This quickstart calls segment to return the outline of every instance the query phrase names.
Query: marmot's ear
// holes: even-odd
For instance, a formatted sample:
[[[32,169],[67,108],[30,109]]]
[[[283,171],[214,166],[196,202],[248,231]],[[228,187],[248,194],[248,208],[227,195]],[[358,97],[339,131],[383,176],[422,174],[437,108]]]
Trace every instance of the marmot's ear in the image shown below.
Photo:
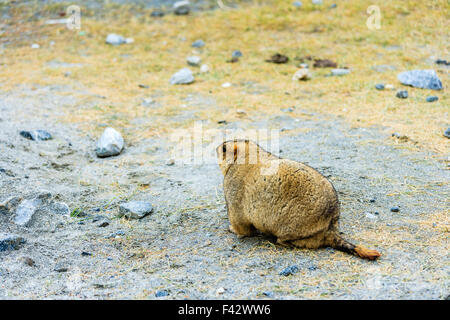
[[[235,163],[237,159],[238,149],[237,143],[234,143],[233,154],[234,152],[234,160],[233,162]]]

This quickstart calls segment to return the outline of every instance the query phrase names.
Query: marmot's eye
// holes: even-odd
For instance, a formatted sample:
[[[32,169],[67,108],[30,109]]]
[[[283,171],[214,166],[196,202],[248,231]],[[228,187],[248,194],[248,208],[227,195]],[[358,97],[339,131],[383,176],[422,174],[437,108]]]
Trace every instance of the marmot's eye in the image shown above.
[[[224,144],[222,148],[223,153],[226,153],[226,145]]]

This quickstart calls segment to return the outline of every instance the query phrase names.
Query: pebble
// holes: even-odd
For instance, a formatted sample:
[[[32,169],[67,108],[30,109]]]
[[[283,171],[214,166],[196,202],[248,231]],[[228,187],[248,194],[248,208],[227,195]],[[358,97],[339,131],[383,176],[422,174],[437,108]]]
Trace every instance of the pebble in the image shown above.
[[[436,73],[432,68],[427,70],[418,70],[406,71],[398,74],[397,78],[402,84],[407,85],[418,88],[427,89],[440,90],[443,88],[441,82]]]
[[[151,203],[143,201],[129,201],[131,202],[124,203],[119,206],[119,217],[125,216],[126,217],[130,219],[140,219],[144,217],[153,211],[153,207],[152,207]]]
[[[426,99],[426,101],[431,103],[432,102],[438,101],[440,99],[436,96],[428,96]]]
[[[174,13],[177,15],[185,15],[189,14],[190,10],[190,2],[188,1],[178,1],[173,4]]]
[[[227,82],[225,83],[224,84],[223,82],[222,87],[225,88],[231,87],[231,83]]]
[[[374,203],[377,201],[375,200],[377,199],[373,198],[369,200],[370,203]]]
[[[323,4],[323,0],[312,0],[312,4],[317,5],[322,5]]]
[[[331,75],[336,76],[341,76],[346,75],[350,73],[350,70],[348,69],[342,69],[336,68],[338,69],[332,69],[331,71]]]
[[[200,48],[204,46],[205,46],[205,42],[203,40],[199,39],[200,40],[197,40],[192,43],[192,47],[196,48]]]
[[[332,9],[337,8],[337,4],[333,3],[335,4],[331,4],[329,8]]]
[[[291,266],[290,266],[282,270],[279,274],[279,275],[286,276],[292,275],[299,271],[299,268],[295,265]]]
[[[24,238],[13,234],[8,234],[0,233],[0,252],[10,250],[17,250],[26,242]]]
[[[92,256],[92,253],[84,251],[82,251],[81,255],[84,256]]]
[[[450,138],[450,127],[448,128],[447,129],[444,133],[444,136],[448,138]]]
[[[395,206],[391,208],[390,211],[393,212],[399,212],[399,210],[400,210],[398,206]]]
[[[197,56],[191,56],[187,58],[187,61],[188,65],[195,66],[199,66],[201,62],[201,58]]]
[[[20,203],[16,210],[16,213],[14,219],[15,224],[19,225],[20,226],[29,226],[30,223],[39,206],[43,203],[40,199],[32,199],[30,200],[25,200]]]
[[[437,63],[435,64],[448,66],[450,65],[450,61],[449,61],[442,59],[438,59],[434,62]]]
[[[234,50],[232,53],[232,58],[239,58],[243,56],[242,52],[238,50]]]
[[[112,128],[108,126],[104,131],[97,143],[96,152],[97,156],[102,158],[112,156],[119,155],[124,147],[124,142],[123,138],[119,132]]]
[[[384,84],[376,84],[375,88],[378,90],[384,90],[385,88]]]
[[[153,11],[152,10],[151,16],[154,17],[162,17],[166,14],[162,11],[157,9]]]
[[[174,74],[170,79],[170,84],[174,85],[185,84],[189,84],[193,82],[194,82],[195,79],[192,72],[189,68],[183,68]]]
[[[372,67],[372,69],[375,71],[380,72],[395,71],[397,68],[395,66],[389,65],[377,65]]]
[[[200,71],[201,73],[205,73],[209,72],[209,68],[208,65],[204,64],[200,67]]]
[[[59,272],[66,272],[68,271],[68,267],[62,263],[57,263],[54,268],[54,271]]]
[[[54,213],[62,215],[68,215],[70,214],[70,210],[67,204],[62,202],[53,202],[52,204],[51,202],[50,208]]]
[[[406,99],[408,98],[408,91],[404,90],[399,90],[401,91],[397,91],[396,96],[397,98]]]
[[[225,291],[225,288],[221,287],[219,288],[218,288],[216,292],[218,293],[216,294],[221,294],[225,293],[226,289]]]
[[[314,271],[318,269],[317,266],[311,265],[313,266],[309,266],[308,269],[310,271]]]
[[[368,212],[366,212],[365,215],[367,218],[373,220],[377,218],[375,215]]]
[[[35,262],[32,258],[28,257],[27,257],[25,258],[24,259],[24,263],[29,266],[31,267],[35,266]]]
[[[286,108],[282,108],[281,111],[283,112],[290,113],[294,111],[294,108],[293,107],[290,107]]]
[[[107,38],[106,39],[106,43],[112,45],[118,45],[126,43],[126,39],[122,36],[115,34],[108,34]]]
[[[386,84],[385,87],[386,90],[395,90],[395,87],[391,84]]]
[[[39,49],[40,47],[40,45],[38,44],[32,44],[31,47],[33,49]]]
[[[52,139],[52,137],[50,133],[44,130],[34,130],[32,131],[20,131],[20,135],[25,138],[36,141],[39,140],[43,141]]]
[[[300,80],[305,81],[311,79],[311,75],[308,68],[304,68],[296,71],[292,78],[293,81],[298,81]]]
[[[156,290],[155,296],[158,297],[164,297],[169,295],[168,291],[164,290],[158,290],[157,292]]]
[[[173,159],[168,159],[165,164],[168,166],[173,166],[175,164],[175,160]]]

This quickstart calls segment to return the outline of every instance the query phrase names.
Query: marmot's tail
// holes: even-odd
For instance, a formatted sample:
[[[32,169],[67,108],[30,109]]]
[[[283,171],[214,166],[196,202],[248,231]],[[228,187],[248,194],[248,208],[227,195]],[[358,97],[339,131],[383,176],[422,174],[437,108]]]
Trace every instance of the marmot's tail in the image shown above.
[[[328,245],[333,248],[345,252],[350,253],[365,259],[374,260],[381,256],[381,255],[378,251],[365,248],[361,246],[356,246],[343,239],[336,231],[331,231],[328,235]]]

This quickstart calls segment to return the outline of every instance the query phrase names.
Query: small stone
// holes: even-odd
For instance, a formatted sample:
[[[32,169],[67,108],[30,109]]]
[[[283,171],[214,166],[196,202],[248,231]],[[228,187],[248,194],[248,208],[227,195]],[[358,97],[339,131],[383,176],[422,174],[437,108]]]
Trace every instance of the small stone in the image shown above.
[[[314,271],[318,269],[317,266],[311,265],[313,266],[309,266],[308,269],[310,271]]]
[[[431,69],[426,70],[415,70],[403,72],[398,74],[397,78],[402,84],[407,85],[418,88],[427,89],[439,90],[443,89],[442,84],[435,71]]]
[[[240,109],[236,110],[237,115],[240,116],[246,116],[247,114],[244,110]]]
[[[323,4],[323,0],[312,0],[312,4],[317,5],[322,5]]]
[[[377,65],[372,67],[372,69],[375,71],[380,72],[395,71],[397,68],[395,66],[389,65]]]
[[[395,87],[391,84],[386,84],[385,87],[386,90],[395,90]]]
[[[377,199],[373,198],[369,200],[370,203],[374,203],[377,201],[375,200]]]
[[[286,276],[292,275],[299,271],[299,268],[295,265],[291,266],[290,266],[282,270],[279,274],[279,275]]]
[[[144,98],[142,102],[142,105],[146,107],[148,107],[155,102],[154,101],[152,98]]]
[[[205,73],[209,72],[209,68],[208,65],[204,64],[200,67],[200,71],[201,73]]]
[[[300,1],[294,1],[293,3],[293,7],[294,6],[298,8],[301,8],[302,6],[302,2]]]
[[[173,159],[168,159],[165,164],[168,166],[173,166],[175,164],[175,160]]]
[[[365,215],[367,218],[373,220],[377,218],[376,216],[368,212],[366,212]]]
[[[299,68],[305,68],[305,69],[309,68],[308,64],[306,63],[300,63],[299,66]]]
[[[378,90],[384,90],[385,88],[384,84],[376,84],[375,88]]]
[[[29,257],[25,257],[27,258],[24,258],[24,263],[29,266],[31,267],[35,266],[35,261]]]
[[[204,46],[205,46],[205,42],[204,41],[199,39],[200,40],[197,40],[192,43],[192,47],[196,48],[200,48]]]
[[[217,289],[216,293],[219,294],[224,294],[226,290],[225,288],[221,287]]]
[[[192,72],[189,68],[183,68],[174,74],[170,79],[170,84],[174,85],[187,84],[193,83],[195,79]]]
[[[40,47],[40,45],[38,44],[32,44],[31,47],[33,49],[39,49]]]
[[[62,263],[57,263],[54,268],[53,270],[57,272],[66,272],[68,271],[68,267]]]
[[[263,295],[268,297],[270,298],[274,297],[274,293],[270,291],[266,291],[262,292]]]
[[[16,213],[14,219],[15,224],[19,225],[20,226],[29,226],[34,215],[38,209],[38,208],[42,203],[43,202],[39,199],[33,199],[29,200],[26,200],[22,201],[18,207],[17,206]]]
[[[341,76],[346,75],[350,73],[350,70],[348,69],[342,69],[336,68],[338,69],[333,69],[331,70],[331,74],[334,76]]]
[[[157,9],[155,10],[153,10],[151,14],[151,17],[162,17],[166,14],[162,11]]]
[[[450,65],[450,61],[449,61],[442,59],[438,59],[434,62],[437,63],[435,64],[448,66]]]
[[[398,92],[397,90],[396,96],[397,98],[406,99],[408,98],[408,91],[404,90],[399,90]]]
[[[282,108],[281,111],[283,112],[290,113],[294,111],[294,108],[293,107],[290,107],[286,108]]]
[[[81,255],[84,256],[92,256],[92,253],[84,251],[82,251]]]
[[[400,210],[398,206],[395,206],[391,208],[390,211],[393,212],[399,212],[399,210]]]
[[[33,131],[20,131],[20,135],[27,139],[36,141],[39,140],[43,141],[52,139],[52,137],[50,133],[44,130],[35,130]]]
[[[314,59],[314,62],[313,67],[316,68],[337,68],[337,63],[328,59]]]
[[[232,53],[232,58],[239,58],[243,56],[242,52],[238,50],[234,50]]]
[[[97,156],[102,158],[107,157],[118,155],[120,154],[124,147],[124,141],[120,133],[111,127],[107,127],[104,131],[97,143],[96,152]]]
[[[337,8],[337,4],[333,3],[335,4],[331,4],[329,8],[332,9]]]
[[[231,83],[227,82],[225,83],[224,84],[223,82],[222,87],[225,88],[231,87]]]
[[[125,232],[121,230],[119,230],[105,237],[107,239],[115,238],[119,238],[121,236],[125,235]]]
[[[190,10],[190,2],[188,1],[178,1],[173,4],[174,13],[177,15],[185,15],[189,14]]]
[[[52,204],[51,202],[50,208],[54,213],[62,215],[68,215],[70,214],[70,210],[67,204],[62,202],[53,202]]]
[[[22,197],[15,196],[11,196],[13,197],[10,197],[1,203],[0,204],[0,213],[12,213],[14,210],[20,203],[23,199]]]
[[[438,101],[440,99],[436,96],[428,96],[426,99],[426,101],[431,103],[432,102]]]
[[[188,65],[195,66],[199,66],[201,62],[201,58],[197,56],[191,56],[187,58],[187,61]]]
[[[305,81],[310,79],[311,77],[309,70],[310,69],[303,68],[305,69],[300,69],[296,71],[292,78],[293,81],[298,81],[300,80]]]
[[[150,87],[147,85],[143,84],[139,84],[138,87],[140,88],[147,89]]]
[[[169,295],[169,292],[165,290],[158,290],[157,292],[156,290],[155,296],[158,297],[164,297]]]
[[[4,251],[13,250],[17,250],[26,242],[24,238],[13,234],[8,234],[0,233],[0,252]]]
[[[126,43],[126,39],[122,36],[115,34],[109,34],[106,39],[106,43],[112,45],[118,45]]]
[[[129,201],[131,202],[124,203],[119,206],[119,217],[125,216],[126,217],[130,219],[140,219],[144,217],[153,211],[153,207],[152,207],[151,203],[143,201]]]
[[[444,133],[444,136],[448,138],[450,138],[450,127],[448,128],[447,129]]]
[[[97,227],[105,227],[109,226],[110,223],[106,220],[102,220],[104,221],[99,221],[101,222],[97,224]]]

